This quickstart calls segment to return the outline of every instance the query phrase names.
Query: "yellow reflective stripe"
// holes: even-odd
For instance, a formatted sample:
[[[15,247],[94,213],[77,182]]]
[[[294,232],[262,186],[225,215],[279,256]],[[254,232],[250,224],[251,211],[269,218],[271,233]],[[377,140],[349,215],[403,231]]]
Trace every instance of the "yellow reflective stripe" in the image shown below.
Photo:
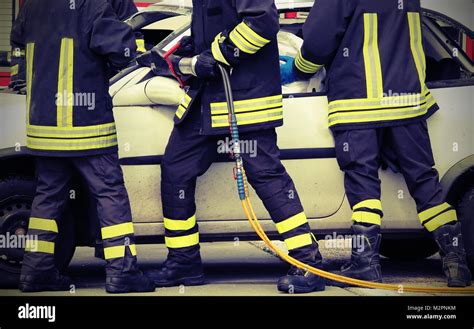
[[[419,12],[407,12],[408,18],[409,27],[410,35],[410,46],[413,58],[415,63],[419,78],[420,86],[422,90],[426,87],[425,83],[426,73],[426,60],[423,48],[422,41],[421,21]]]
[[[58,89],[56,97],[57,107],[57,127],[72,127],[73,123],[72,121],[73,101],[73,80],[74,58],[74,43],[73,39],[67,38],[62,38],[61,45],[58,78]]]
[[[285,244],[288,250],[292,250],[312,244],[312,238],[310,233],[306,233],[299,235],[286,239],[285,240]]]
[[[255,54],[260,48],[257,47],[246,41],[244,37],[239,34],[239,32],[234,29],[230,34],[229,36],[232,42],[241,50],[246,53],[251,54]]]
[[[74,151],[95,149],[111,147],[117,145],[117,137],[114,133],[114,135],[102,137],[95,138],[79,139],[49,139],[43,138],[27,137],[27,147],[31,149],[44,150]]]
[[[433,98],[429,91],[424,94],[416,94],[399,96],[395,96],[385,97],[378,99],[351,99],[331,101],[329,104],[329,113],[357,110],[373,109],[377,109],[384,108],[384,109],[413,106],[422,104],[429,100],[433,99]]]
[[[51,254],[54,254],[54,250],[55,246],[54,242],[53,242],[38,240],[34,241],[28,240],[26,242],[25,251],[30,252],[39,252]]]
[[[137,51],[140,52],[146,52],[145,44],[145,40],[143,39],[136,39]]]
[[[175,114],[179,119],[181,119],[185,113],[186,112],[186,108],[185,108],[181,105],[180,105],[177,110]]]
[[[298,69],[299,70],[305,73],[312,74],[313,74],[319,71],[319,70],[324,66],[313,63],[308,60],[305,59],[302,54],[300,49],[295,59],[295,64]]]
[[[220,46],[220,41],[222,34],[223,33],[219,33],[216,37],[212,44],[211,49],[213,56],[216,61],[220,62],[229,66],[231,66],[226,59],[222,53]]]
[[[307,217],[306,216],[304,212],[302,212],[289,218],[281,222],[277,223],[276,224],[277,229],[280,234],[282,234],[292,230],[304,224],[308,223]]]
[[[423,222],[435,216],[453,206],[449,205],[451,204],[445,202],[437,206],[430,208],[419,213],[419,218],[421,222]]]
[[[15,65],[10,68],[11,72],[12,73],[10,73],[12,77],[18,74],[19,69],[19,65],[17,64]]]
[[[165,218],[164,219],[164,227],[169,230],[174,231],[188,230],[194,228],[196,225],[196,217],[195,215],[185,220],[176,220]]]
[[[283,108],[276,108],[278,109],[260,111],[253,113],[236,114],[237,119],[237,123],[239,126],[244,125],[262,123],[273,121],[282,120],[283,118]],[[215,128],[221,127],[225,127],[229,126],[228,119],[224,119],[225,116],[217,116],[212,118],[212,127]]]
[[[352,220],[356,222],[364,223],[368,223],[377,225],[381,225],[381,216],[378,214],[362,211],[355,211],[352,216]]]
[[[106,227],[101,228],[102,239],[108,239],[122,236],[132,234],[134,233],[134,229],[133,224],[132,222],[126,222],[128,223],[123,223]]]
[[[125,248],[126,246],[122,245],[119,246],[107,247],[104,248],[104,257],[106,260],[118,258],[123,258],[125,255]],[[135,244],[130,244],[132,245],[128,245],[130,252],[132,256],[136,256],[136,248]]]
[[[183,104],[187,107],[190,103],[192,100],[192,99],[187,93],[186,95],[185,93],[184,98]]]
[[[236,28],[236,30],[250,42],[260,48],[264,46],[270,42],[271,41],[263,37],[257,33],[252,29],[244,22],[241,22]]]
[[[58,227],[56,221],[53,219],[48,219],[33,217],[31,217],[29,221],[28,229],[34,229],[53,232],[58,234]]]
[[[277,108],[283,106],[283,102],[281,101],[278,101],[274,102],[269,102],[255,103],[254,105],[250,106],[242,107],[236,110],[235,109],[235,113],[240,114],[241,113],[252,112],[260,110],[264,110]],[[226,110],[221,110],[217,111],[217,110],[213,112],[212,116],[215,118],[221,117],[228,116],[228,111]]]
[[[329,120],[329,127],[337,124],[354,123],[374,122],[379,121],[389,121],[407,119],[422,116],[428,112],[428,108],[426,104],[421,106],[417,106],[410,108],[398,110],[390,110],[368,111],[353,112],[349,113],[339,113],[330,115]]]
[[[188,107],[192,100],[192,99],[189,95],[185,94],[183,100],[179,106],[178,107],[175,114],[179,119],[181,119],[185,113]]]
[[[361,208],[366,208],[373,209],[382,210],[382,205],[380,200],[374,199],[369,199],[358,203],[351,209],[355,210]]]
[[[115,123],[110,123],[106,124],[90,126],[62,127],[45,126],[27,125],[27,135],[31,137],[58,138],[87,138],[113,134],[116,133],[116,128]]]
[[[193,246],[199,244],[199,233],[195,233],[190,235],[179,237],[165,237],[165,243],[168,248],[173,248],[173,249]]]
[[[283,102],[283,98],[282,95],[277,95],[273,96],[243,100],[238,101],[234,101],[234,105],[236,113],[239,113],[259,109],[274,108],[272,107],[282,106]],[[211,115],[228,114],[227,102],[218,102],[216,103],[211,103]]]
[[[432,232],[442,226],[448,223],[452,222],[457,221],[457,216],[456,212],[454,209],[447,211],[426,222],[427,223],[422,223],[426,229],[430,232]]]
[[[378,46],[378,18],[377,14],[371,13],[364,13],[364,44],[363,49],[364,61],[366,76],[367,98],[375,98],[382,97],[383,93],[382,71],[379,51]]]
[[[31,106],[32,84],[33,72],[34,56],[35,44],[33,43],[28,43],[26,47],[26,80],[27,86],[26,103],[27,113],[26,115],[27,125],[30,121],[30,110]]]

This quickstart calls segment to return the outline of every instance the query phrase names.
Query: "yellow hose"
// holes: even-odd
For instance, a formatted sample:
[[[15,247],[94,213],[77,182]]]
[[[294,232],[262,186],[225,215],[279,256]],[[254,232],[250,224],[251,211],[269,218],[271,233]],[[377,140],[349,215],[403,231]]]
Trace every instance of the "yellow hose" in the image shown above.
[[[365,288],[369,288],[396,291],[400,293],[406,292],[425,293],[436,293],[459,294],[474,294],[474,288],[470,288],[432,287],[433,288],[427,287],[413,286],[398,284],[388,284],[365,281],[351,278],[335,274],[312,267],[297,260],[290,256],[285,252],[281,250],[272,243],[264,231],[257,217],[256,216],[248,196],[245,200],[241,200],[244,211],[251,225],[257,234],[265,243],[271,249],[281,258],[290,264],[304,270],[325,278],[336,281]]]

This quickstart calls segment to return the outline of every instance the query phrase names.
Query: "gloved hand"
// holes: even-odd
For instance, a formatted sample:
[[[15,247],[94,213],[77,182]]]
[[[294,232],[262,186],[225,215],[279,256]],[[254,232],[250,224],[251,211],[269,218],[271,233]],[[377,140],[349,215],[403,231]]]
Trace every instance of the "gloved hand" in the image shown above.
[[[218,71],[217,62],[214,58],[212,54],[211,50],[208,50],[197,56],[196,64],[194,66],[194,71],[196,76],[201,79],[215,79],[218,75]]]
[[[283,62],[280,66],[281,79],[282,85],[284,85],[292,83],[296,81],[297,79],[294,69],[294,58],[287,56],[280,56],[280,61]]]
[[[184,57],[191,57],[195,55],[194,50],[194,42],[192,37],[190,36],[186,36],[180,39],[180,46],[174,54],[177,56]]]
[[[144,67],[150,67],[155,75],[160,76],[172,77],[169,68],[168,64],[159,53],[155,48],[143,54],[139,55],[136,59],[138,64]],[[171,54],[170,58],[173,63],[175,70],[178,69],[178,65],[180,57],[175,56]],[[180,71],[175,71],[178,73]]]

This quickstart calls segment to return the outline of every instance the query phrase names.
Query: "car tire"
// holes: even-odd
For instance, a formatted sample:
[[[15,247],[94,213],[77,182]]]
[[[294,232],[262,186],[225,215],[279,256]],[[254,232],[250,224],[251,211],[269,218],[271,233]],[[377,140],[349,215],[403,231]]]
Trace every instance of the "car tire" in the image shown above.
[[[462,229],[463,239],[467,256],[468,265],[472,273],[474,273],[474,186],[471,186],[462,196],[456,208],[459,220],[462,225]]]
[[[438,252],[439,249],[436,243],[432,238],[428,237],[421,237],[423,238],[403,239],[387,239],[383,238],[381,243],[380,250],[380,254],[386,257],[396,260],[408,261],[421,260],[431,256]]]
[[[31,209],[31,205],[35,194],[36,184],[34,179],[26,177],[12,177],[0,180],[0,235],[6,236],[8,231],[10,237],[14,234],[23,235],[27,233],[28,223]],[[75,235],[74,222],[72,217],[69,213],[58,221],[58,228],[59,232],[55,244],[55,263],[59,271],[64,272],[73,257],[75,250]],[[0,248],[0,286],[16,286],[18,281],[21,268],[21,263],[24,252],[24,248]]]

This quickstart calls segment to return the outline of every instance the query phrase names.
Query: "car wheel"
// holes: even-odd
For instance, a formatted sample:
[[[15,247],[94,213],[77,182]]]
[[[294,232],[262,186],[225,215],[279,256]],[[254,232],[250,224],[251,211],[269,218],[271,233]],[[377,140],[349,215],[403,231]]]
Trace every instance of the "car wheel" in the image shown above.
[[[461,199],[456,208],[457,208],[458,217],[462,225],[462,229],[463,239],[467,255],[467,259],[470,269],[474,274],[474,186],[470,186],[461,198]]]
[[[381,255],[392,259],[399,260],[408,260],[408,261],[424,259],[433,255],[438,251],[438,247],[434,240],[428,237],[424,237],[416,239],[382,239],[380,250]]]
[[[25,235],[27,231],[32,202],[35,194],[36,183],[33,179],[24,177],[15,177],[0,180],[0,234],[5,242],[9,242],[14,235],[19,236]],[[65,270],[69,264],[75,252],[74,223],[70,215],[67,215],[60,219],[58,226],[59,233],[56,239],[55,248],[55,262],[57,267],[61,272]],[[12,286],[16,285],[19,278],[24,251],[24,246],[16,246],[10,243],[7,245],[0,245],[0,286]],[[15,239],[16,242],[22,239]]]

